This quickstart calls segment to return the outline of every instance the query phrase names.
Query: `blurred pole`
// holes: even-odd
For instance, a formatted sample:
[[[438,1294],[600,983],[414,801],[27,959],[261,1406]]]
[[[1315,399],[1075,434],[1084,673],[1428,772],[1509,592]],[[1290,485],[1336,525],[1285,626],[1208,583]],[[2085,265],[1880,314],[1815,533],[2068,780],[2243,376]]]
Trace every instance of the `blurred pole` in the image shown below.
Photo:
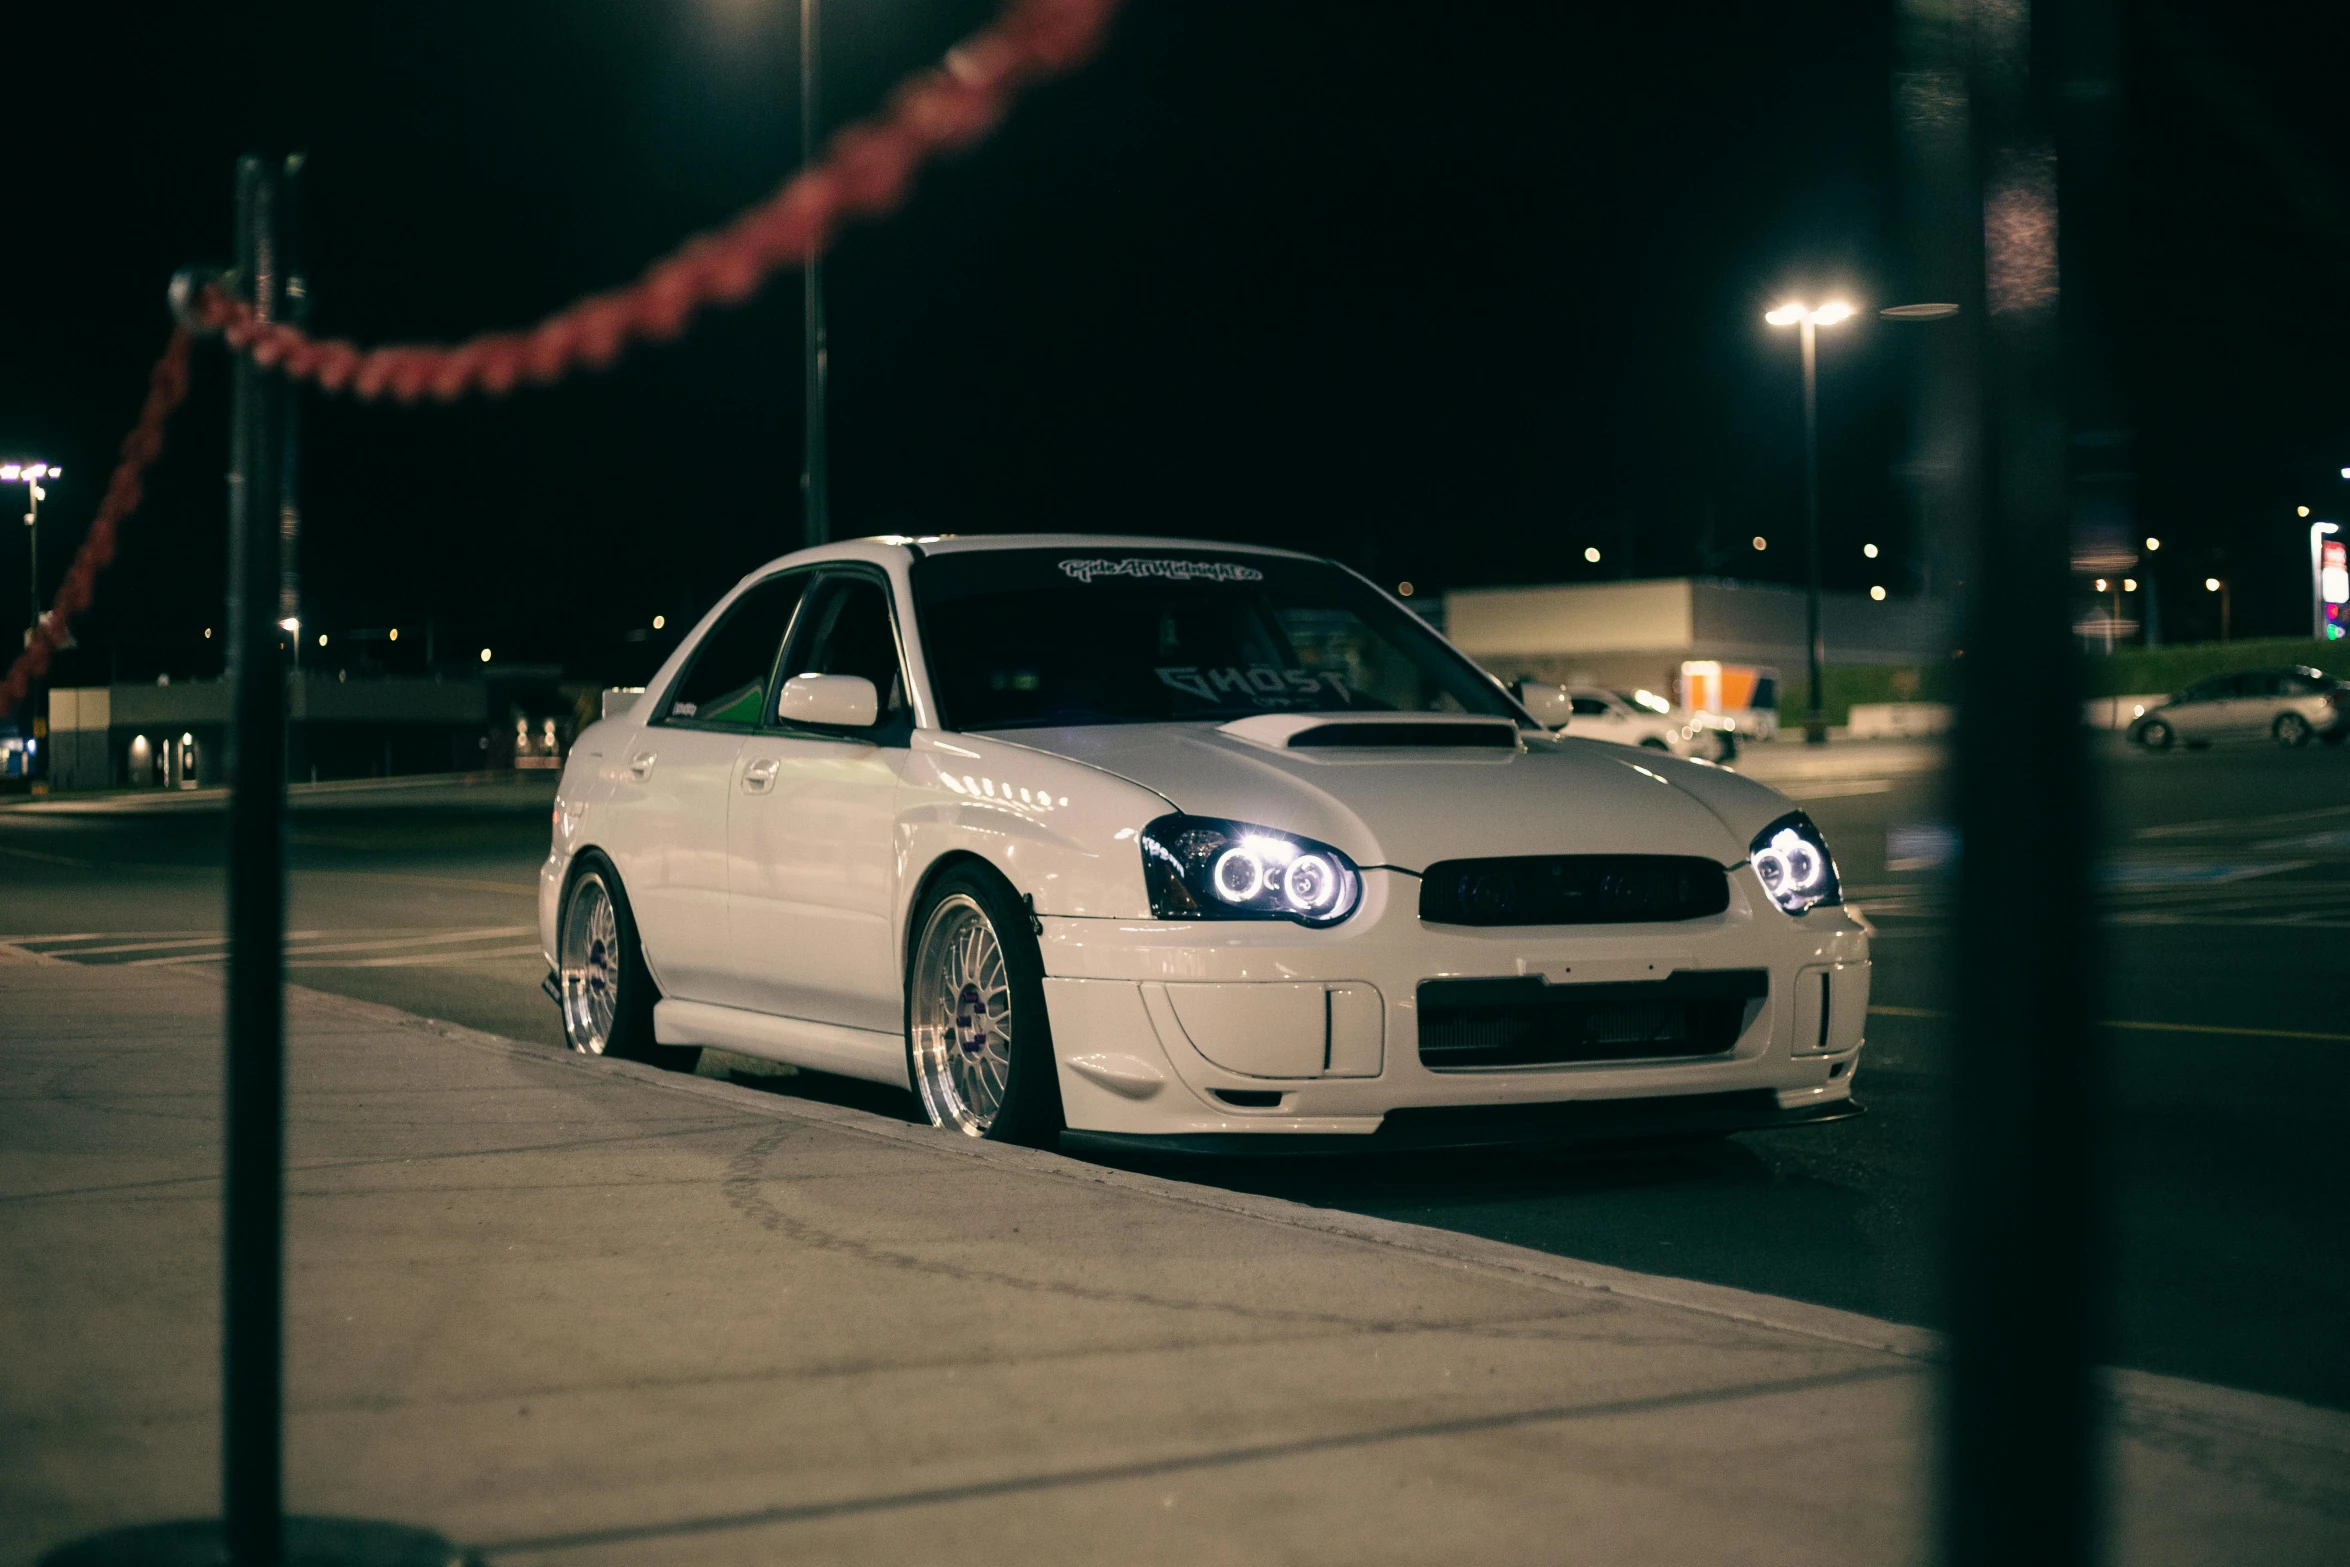
[[[278,1563],[282,1545],[283,962],[286,679],[279,645],[281,426],[284,382],[237,354],[232,361],[232,458],[229,485],[228,653],[231,685],[225,1168],[223,1314],[223,1518],[228,1560],[240,1566]],[[246,156],[238,164],[237,283],[264,322],[278,317],[282,282],[275,233],[278,170],[258,157]]]
[[[2043,0],[1905,0],[1905,45],[1927,51],[1928,75],[1966,84],[1955,108],[1968,149],[1978,242],[1958,265],[1978,377],[1972,390],[1980,455],[1966,596],[1954,792],[1962,832],[1947,1267],[1950,1360],[1944,1379],[1940,1557],[1955,1567],[2085,1563],[2097,1555],[2096,1410],[2091,1373],[2098,1251],[2095,1217],[2098,1126],[2089,1002],[2097,974],[2087,893],[2091,812],[2079,699],[2079,648],[2070,628],[2072,492],[2059,260],[2057,160],[2047,113],[2062,6]]]
[[[1808,706],[1804,733],[1807,745],[1826,743],[1823,682],[1824,651],[1822,630],[1817,409],[1816,327],[1808,309],[1800,322],[1804,428],[1804,475],[1807,563],[1807,614]]]
[[[830,542],[826,414],[828,356],[821,253],[811,251],[804,268],[804,426],[802,488],[805,547]],[[802,167],[812,166],[817,156],[820,118],[819,88],[820,0],[800,0],[800,90]]]
[[[291,636],[292,662],[298,686],[303,637],[308,623],[302,609],[299,558],[301,523],[299,478],[301,453],[302,393],[298,383],[286,382],[279,392],[280,481],[277,502],[279,576],[277,620],[296,624]],[[303,172],[307,155],[296,153],[286,156],[279,185],[276,236],[282,277],[279,305],[281,318],[300,328],[309,325],[308,242],[303,203]],[[287,777],[296,776],[303,764],[299,736],[288,726]]]

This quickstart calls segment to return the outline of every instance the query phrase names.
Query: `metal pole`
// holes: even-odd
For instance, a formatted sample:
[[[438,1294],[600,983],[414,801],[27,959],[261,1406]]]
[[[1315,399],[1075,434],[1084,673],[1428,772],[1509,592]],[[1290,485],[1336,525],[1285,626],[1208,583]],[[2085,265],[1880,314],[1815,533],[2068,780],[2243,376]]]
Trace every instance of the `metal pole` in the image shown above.
[[[283,984],[286,676],[278,642],[280,435],[283,383],[239,354],[232,363],[232,461],[229,482],[228,652],[231,683],[225,1178],[224,1186],[223,1519],[228,1559],[240,1567],[277,1563],[282,1556]],[[275,234],[277,170],[249,155],[238,166],[237,280],[262,320],[276,319],[281,288]]]
[[[1800,323],[1803,384],[1805,509],[1806,513],[1807,576],[1808,711],[1804,725],[1807,744],[1823,744],[1826,739],[1823,682],[1824,647],[1821,620],[1820,514],[1818,467],[1815,325],[1808,310]]]
[[[802,473],[804,544],[812,547],[830,540],[826,419],[828,356],[821,255],[811,252],[804,267],[804,428]],[[816,159],[820,111],[819,94],[820,0],[800,0],[800,89],[802,166],[811,166]]]
[[[40,485],[38,480],[27,480],[28,508],[24,521],[28,529],[28,594],[30,609],[27,646],[29,646],[31,633],[39,627],[42,611],[38,567],[38,537],[37,514]]]
[[[1953,1567],[2086,1563],[2094,1557],[2098,1500],[2094,1353],[2098,1259],[2095,1189],[2100,1131],[2088,997],[2097,982],[2097,955],[2087,893],[2092,814],[2079,696],[2082,650],[2068,623],[2074,497],[2059,286],[2058,165],[2042,111],[2056,94],[2047,66],[2066,14],[2048,0],[1972,0],[1955,8],[1964,51],[1980,238],[1966,312],[1979,349],[1983,478],[1967,595],[1959,736],[1952,766],[1961,830],[1948,1250],[1949,1361],[1944,1377],[1940,1557]],[[2069,245],[2062,303],[2075,307]]]
[[[280,483],[277,511],[279,565],[278,620],[295,620],[293,667],[299,681],[302,635],[306,622],[301,603],[298,547],[301,529],[299,486],[301,415],[301,394],[290,382],[280,396]],[[300,328],[308,325],[307,242],[302,209],[302,176],[307,154],[297,153],[286,156],[279,185],[277,235],[283,277],[280,306],[282,318]],[[294,763],[294,735],[289,734],[289,763]]]

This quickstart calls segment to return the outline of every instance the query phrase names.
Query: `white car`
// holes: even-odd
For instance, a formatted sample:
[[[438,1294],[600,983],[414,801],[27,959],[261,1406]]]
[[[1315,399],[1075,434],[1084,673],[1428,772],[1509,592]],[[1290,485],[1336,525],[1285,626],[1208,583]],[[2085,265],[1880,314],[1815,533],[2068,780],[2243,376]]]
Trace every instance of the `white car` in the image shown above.
[[[1007,536],[853,541],[791,555],[751,574],[704,619],[631,705],[580,734],[562,777],[539,905],[550,983],[572,1046],[684,1067],[706,1045],[915,1089],[933,1123],[975,1136],[1233,1151],[1457,1145],[1534,1138],[1702,1133],[1846,1116],[1869,992],[1869,926],[1842,903],[1829,851],[1810,821],[1770,788],[1713,766],[1547,732],[1567,697],[1551,686],[1518,701],[1400,604],[1342,566],[1289,552],[1174,540]]]
[[[1735,758],[1735,743],[1729,731],[1647,690],[1624,692],[1592,687],[1571,686],[1567,688],[1571,706],[1570,731],[1580,737],[1601,739],[1720,762]]]

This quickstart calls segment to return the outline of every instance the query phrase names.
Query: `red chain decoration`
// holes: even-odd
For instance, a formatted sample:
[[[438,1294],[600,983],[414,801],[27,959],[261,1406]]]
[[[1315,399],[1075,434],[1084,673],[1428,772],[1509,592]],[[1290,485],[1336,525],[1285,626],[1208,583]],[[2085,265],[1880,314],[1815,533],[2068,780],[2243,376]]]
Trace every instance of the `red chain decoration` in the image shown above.
[[[115,556],[117,527],[142,501],[145,472],[162,450],[165,425],[187,391],[191,335],[185,327],[176,329],[151,373],[147,395],[138,422],[122,443],[119,459],[96,514],[49,611],[40,618],[26,646],[0,681],[0,716],[12,711],[50,665],[54,652],[67,644],[69,622],[92,602],[96,577]]]
[[[473,392],[501,395],[522,381],[549,384],[573,369],[606,367],[630,344],[675,339],[704,308],[746,300],[776,272],[820,253],[847,220],[884,214],[901,203],[916,171],[934,155],[973,144],[1000,121],[1021,89],[1079,65],[1097,49],[1120,0],[1013,0],[995,22],[949,52],[942,64],[901,84],[882,113],[839,132],[824,157],[718,232],[695,237],[628,287],[587,298],[526,332],[488,333],[456,346],[402,345],[363,350],[344,340],[316,340],[292,326],[257,321],[252,307],[211,282],[179,302],[183,323],[154,369],[140,420],[126,440],[101,506],[50,608],[0,684],[0,715],[13,710],[67,642],[69,623],[92,602],[96,577],[115,554],[117,528],[141,500],[145,471],[162,449],[164,425],[186,392],[191,329],[219,331],[230,345],[290,377],[369,400],[388,394],[403,403],[428,395],[445,402]]]
[[[839,132],[823,157],[721,230],[696,237],[624,288],[588,297],[527,331],[488,333],[454,346],[396,345],[364,350],[344,340],[316,340],[294,327],[256,320],[252,307],[216,283],[199,290],[187,313],[195,325],[220,330],[230,345],[290,377],[369,401],[387,395],[405,404],[427,396],[446,402],[474,392],[501,396],[521,382],[552,383],[576,368],[605,368],[630,344],[673,340],[704,308],[748,299],[776,272],[818,254],[846,220],[883,214],[899,204],[918,169],[935,154],[971,144],[998,123],[1021,88],[1074,68],[1096,50],[1119,0],[1014,0],[994,23],[949,52],[942,64],[901,84],[882,113]]]

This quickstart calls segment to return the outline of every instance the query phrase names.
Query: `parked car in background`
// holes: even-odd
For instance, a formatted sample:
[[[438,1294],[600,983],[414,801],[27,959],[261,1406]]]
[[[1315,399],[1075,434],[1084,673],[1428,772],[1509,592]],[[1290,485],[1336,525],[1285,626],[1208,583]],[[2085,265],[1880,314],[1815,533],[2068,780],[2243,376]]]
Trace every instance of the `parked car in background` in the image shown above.
[[[1718,762],[1729,761],[1736,754],[1733,734],[1707,716],[1677,706],[1657,694],[1643,689],[1629,692],[1573,685],[1567,688],[1572,713],[1566,730],[1579,738],[1599,739]]]
[[[2350,737],[2350,687],[2307,665],[2209,676],[2138,718],[2129,729],[2129,738],[2150,750],[2165,750],[2178,743],[2196,749],[2216,741],[2268,738],[2290,747],[2306,745],[2313,737],[2333,746]]]

